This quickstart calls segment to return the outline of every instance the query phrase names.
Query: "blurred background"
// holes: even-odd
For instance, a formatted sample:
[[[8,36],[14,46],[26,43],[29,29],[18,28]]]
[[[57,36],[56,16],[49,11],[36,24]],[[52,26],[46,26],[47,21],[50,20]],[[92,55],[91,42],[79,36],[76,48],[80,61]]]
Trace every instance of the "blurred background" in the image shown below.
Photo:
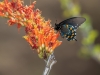
[[[55,49],[55,55],[57,62],[53,67],[50,73],[50,75],[100,75],[100,38],[100,14],[100,0],[58,0],[36,0],[37,2],[35,6],[35,8],[39,8],[42,12],[42,16],[45,17],[46,20],[51,19],[51,22],[53,27],[57,19],[57,23],[58,23],[67,18],[75,16],[82,16],[86,18],[86,22],[77,30],[77,43],[76,41],[68,42],[67,40],[60,37],[58,39],[63,41],[62,45]],[[37,53],[35,53],[31,50],[29,44],[21,37],[25,35],[24,30],[22,27],[19,33],[16,26],[11,26],[10,28],[7,24],[7,19],[1,18],[0,16],[0,75],[42,75],[45,65],[44,61],[40,59],[37,55]],[[25,1],[25,5],[29,5],[30,4],[30,0],[23,0]],[[31,0],[32,3],[35,0]],[[2,0],[0,0],[0,1],[4,1]]]

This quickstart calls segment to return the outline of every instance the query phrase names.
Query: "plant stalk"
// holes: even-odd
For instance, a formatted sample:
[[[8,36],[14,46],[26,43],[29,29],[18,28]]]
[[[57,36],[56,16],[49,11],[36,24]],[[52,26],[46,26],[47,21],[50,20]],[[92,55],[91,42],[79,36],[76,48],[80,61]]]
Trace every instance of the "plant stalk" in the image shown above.
[[[53,65],[57,62],[55,58],[54,53],[52,53],[48,58],[47,60],[44,60],[46,63],[45,69],[43,73],[43,75],[49,75],[50,72]]]

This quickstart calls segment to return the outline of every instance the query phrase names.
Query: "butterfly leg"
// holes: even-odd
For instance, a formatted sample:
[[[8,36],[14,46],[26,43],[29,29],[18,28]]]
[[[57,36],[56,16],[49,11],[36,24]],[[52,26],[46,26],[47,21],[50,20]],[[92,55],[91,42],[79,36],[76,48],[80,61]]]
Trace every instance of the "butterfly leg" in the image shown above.
[[[77,41],[77,39],[74,40]]]

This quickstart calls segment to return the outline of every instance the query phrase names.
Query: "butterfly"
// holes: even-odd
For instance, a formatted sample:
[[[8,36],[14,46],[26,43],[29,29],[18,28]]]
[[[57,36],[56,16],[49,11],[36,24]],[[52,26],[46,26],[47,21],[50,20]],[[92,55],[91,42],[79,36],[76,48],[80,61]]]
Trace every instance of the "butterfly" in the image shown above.
[[[59,31],[62,38],[65,38],[69,41],[73,40],[77,41],[76,36],[76,31],[80,25],[86,21],[86,19],[82,17],[71,17],[73,18],[69,18],[59,23],[60,24],[55,23],[55,25],[54,29],[57,31]]]

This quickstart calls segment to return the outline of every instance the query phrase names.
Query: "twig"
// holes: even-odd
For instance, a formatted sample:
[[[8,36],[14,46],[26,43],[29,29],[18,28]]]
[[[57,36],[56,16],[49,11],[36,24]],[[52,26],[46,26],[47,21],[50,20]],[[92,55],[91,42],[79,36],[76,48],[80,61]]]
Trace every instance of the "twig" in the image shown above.
[[[43,75],[49,75],[49,73],[52,67],[57,61],[55,59],[54,53],[52,53],[48,58],[47,60],[44,60],[46,63],[45,69],[43,73]]]

